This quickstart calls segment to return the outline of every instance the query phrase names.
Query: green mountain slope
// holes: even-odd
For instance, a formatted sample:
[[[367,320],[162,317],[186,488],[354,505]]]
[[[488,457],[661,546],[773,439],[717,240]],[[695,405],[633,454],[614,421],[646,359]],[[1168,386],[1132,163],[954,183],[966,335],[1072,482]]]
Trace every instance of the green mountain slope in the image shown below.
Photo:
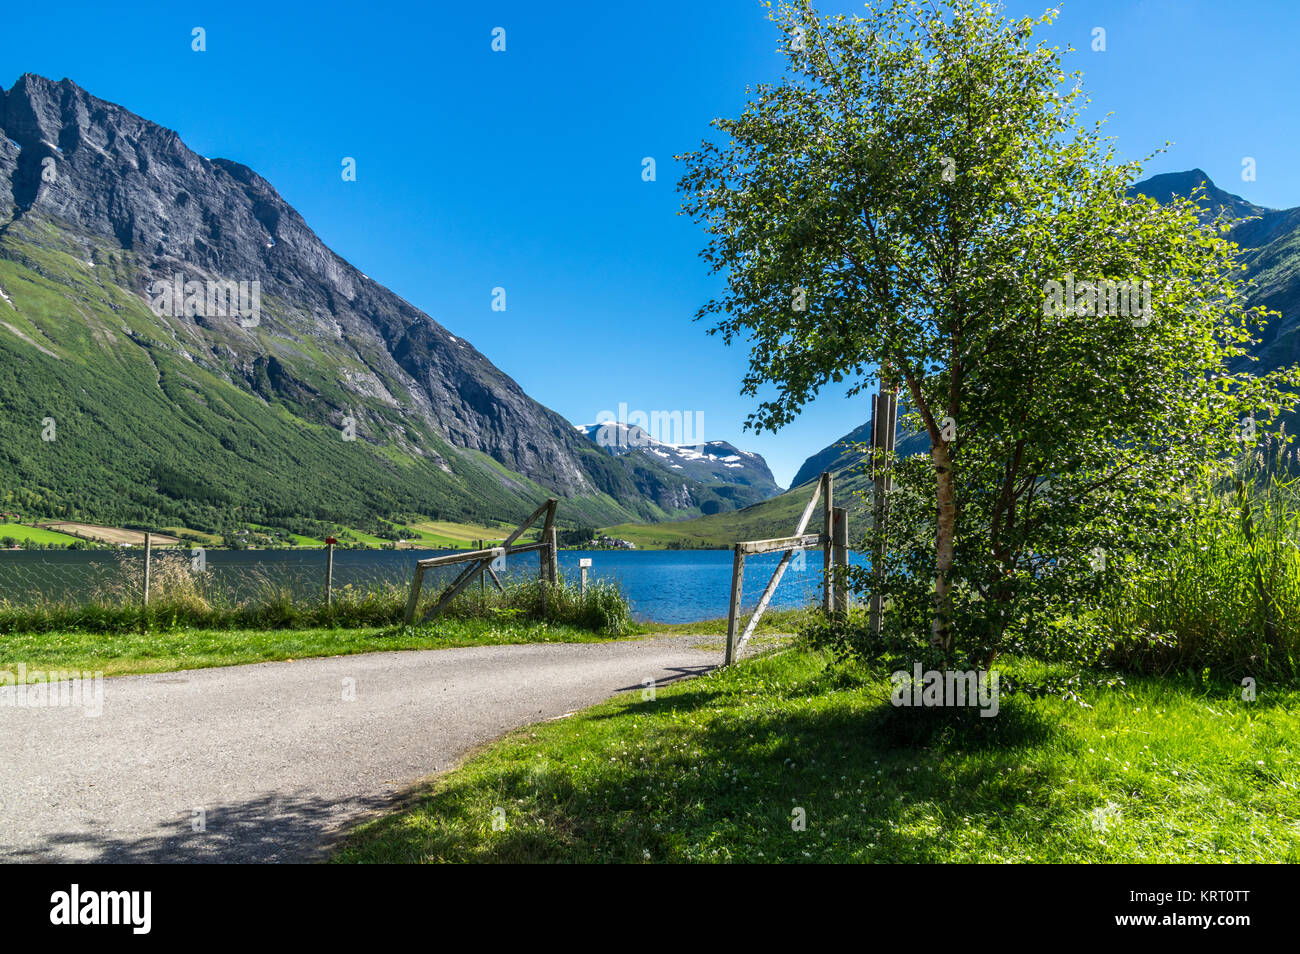
[[[318,536],[329,524],[378,529],[381,519],[407,515],[466,522],[518,521],[549,495],[561,497],[560,522],[571,527],[625,520],[655,521],[735,508],[734,493],[679,474],[654,459],[613,458],[553,411],[540,405],[470,345],[333,253],[265,180],[243,165],[196,155],[173,133],[72,84],[27,74],[0,96],[0,507],[48,518],[213,531],[254,523]],[[176,278],[197,283],[242,283],[260,288],[260,306],[248,322],[207,302],[159,304],[153,285]]]

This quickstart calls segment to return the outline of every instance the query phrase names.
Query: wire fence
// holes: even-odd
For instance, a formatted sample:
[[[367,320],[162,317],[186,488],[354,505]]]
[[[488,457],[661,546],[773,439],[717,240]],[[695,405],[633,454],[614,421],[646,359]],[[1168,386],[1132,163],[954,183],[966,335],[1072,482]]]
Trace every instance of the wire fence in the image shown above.
[[[291,604],[310,612],[326,603],[327,553],[323,550],[196,550],[154,547],[151,558],[150,605],[180,602],[225,609]],[[670,623],[722,618],[727,614],[732,565],[731,551],[560,551],[560,576],[577,583],[580,557],[593,558],[589,580],[617,585],[626,596],[637,619]],[[139,607],[143,603],[144,555],[142,547],[117,550],[0,550],[0,610],[69,609],[91,606]],[[452,550],[334,550],[332,604],[358,603],[374,596],[395,604],[409,589],[417,561]],[[778,609],[817,605],[822,593],[821,555],[807,552],[785,575],[770,605]],[[751,556],[742,598],[742,611],[751,613],[780,555]],[[528,554],[509,558],[499,577],[507,584],[538,578],[538,557]],[[422,591],[433,601],[464,567],[459,565],[429,569]],[[483,586],[492,591],[491,581],[470,585],[470,598]],[[849,560],[861,564],[867,555],[850,552]]]
[[[153,549],[150,560],[150,602],[177,596],[196,597],[213,606],[238,606],[274,598],[305,604],[326,601],[328,559],[325,551],[238,551]],[[144,602],[145,555],[142,548],[118,551],[0,551],[0,606],[18,607],[97,604],[130,605]],[[432,551],[335,551],[330,585],[334,600],[372,595],[409,587],[416,560],[430,556]],[[427,578],[434,588],[451,580],[460,567],[430,572]]]

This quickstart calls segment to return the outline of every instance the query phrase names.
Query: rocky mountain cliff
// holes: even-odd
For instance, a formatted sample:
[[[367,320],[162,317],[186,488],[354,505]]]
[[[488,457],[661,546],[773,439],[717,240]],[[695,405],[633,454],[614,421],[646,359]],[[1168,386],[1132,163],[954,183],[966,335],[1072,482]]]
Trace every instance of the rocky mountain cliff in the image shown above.
[[[612,456],[636,455],[657,463],[680,475],[710,486],[721,496],[733,503],[732,509],[745,506],[776,495],[781,492],[764,458],[758,454],[740,450],[726,441],[707,441],[696,444],[668,444],[655,439],[638,425],[611,421],[576,428]],[[719,512],[717,508],[705,512]]]
[[[28,369],[24,376],[0,371],[0,453],[11,467],[0,492],[36,493],[29,507],[104,519],[204,520],[195,492],[214,509],[237,492],[252,518],[384,510],[509,519],[552,492],[573,502],[560,512],[576,522],[595,523],[629,517],[654,520],[734,507],[726,495],[647,460],[633,466],[602,452],[557,414],[528,397],[515,382],[469,344],[332,252],[264,178],[239,163],[196,155],[170,130],[91,95],[66,78],[58,83],[27,73],[0,100],[0,351]],[[223,308],[222,289],[241,289],[255,317]],[[63,427],[56,441],[40,441],[40,422],[48,416]],[[105,479],[89,490],[83,483],[98,466]]]

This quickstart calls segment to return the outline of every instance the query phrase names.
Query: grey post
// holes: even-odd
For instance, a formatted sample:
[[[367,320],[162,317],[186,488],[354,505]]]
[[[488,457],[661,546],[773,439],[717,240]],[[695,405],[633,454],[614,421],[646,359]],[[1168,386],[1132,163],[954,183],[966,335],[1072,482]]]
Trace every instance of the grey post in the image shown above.
[[[847,580],[843,574],[848,564],[848,555],[847,508],[835,508],[833,512],[833,521],[834,555],[836,578],[834,609],[836,613],[843,613],[847,611],[849,601]]]
[[[404,622],[408,625],[413,624],[421,593],[425,567],[417,562],[417,565],[404,616]]]
[[[143,604],[146,608],[149,604],[150,598],[151,568],[151,543],[152,533],[146,531],[144,535],[144,571],[143,594]]]
[[[480,593],[480,602],[483,602],[485,595],[486,573],[479,573]],[[476,545],[479,550],[484,549],[485,541],[481,539],[476,541]]]
[[[736,543],[733,552],[733,575],[728,624],[727,641],[724,665],[730,666],[733,661],[734,649],[738,634],[737,629],[740,610],[741,596],[743,592],[743,578],[745,554],[741,543]]]
[[[332,606],[332,583],[334,560],[334,544],[326,543],[327,557],[326,577],[325,594],[327,607]]]
[[[822,474],[823,488],[823,551],[824,561],[823,604],[824,612],[829,615],[833,608],[833,573],[834,569],[832,545],[833,475],[828,471]]]

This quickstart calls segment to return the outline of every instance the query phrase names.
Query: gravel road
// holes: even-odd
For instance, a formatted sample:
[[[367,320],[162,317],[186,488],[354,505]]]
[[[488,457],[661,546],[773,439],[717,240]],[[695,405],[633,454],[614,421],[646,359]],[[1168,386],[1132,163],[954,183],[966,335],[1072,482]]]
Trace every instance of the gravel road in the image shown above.
[[[391,805],[394,796],[429,774],[450,767],[469,750],[518,726],[559,717],[655,679],[659,685],[707,672],[721,661],[721,640],[695,635],[605,643],[502,646],[380,653],[115,678],[103,681],[102,715],[88,718],[80,708],[16,706],[0,697],[0,861],[205,862],[297,862],[320,857],[341,827]]]

